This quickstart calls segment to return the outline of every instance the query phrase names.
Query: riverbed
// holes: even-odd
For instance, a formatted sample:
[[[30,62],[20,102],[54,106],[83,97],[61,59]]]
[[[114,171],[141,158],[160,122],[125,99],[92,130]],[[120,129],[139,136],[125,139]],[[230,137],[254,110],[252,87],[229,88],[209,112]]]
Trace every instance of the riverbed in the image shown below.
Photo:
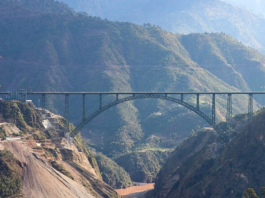
[[[150,183],[148,184],[140,184],[136,186],[131,187],[123,189],[117,189],[116,192],[120,194],[123,198],[145,198],[145,194],[149,191],[153,189],[154,189],[154,183]]]

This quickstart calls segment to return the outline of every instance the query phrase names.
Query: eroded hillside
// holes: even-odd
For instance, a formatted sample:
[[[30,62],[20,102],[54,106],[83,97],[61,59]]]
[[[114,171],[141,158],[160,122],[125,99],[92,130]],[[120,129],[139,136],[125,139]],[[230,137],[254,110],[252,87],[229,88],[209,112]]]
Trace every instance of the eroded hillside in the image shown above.
[[[12,196],[14,195],[34,198],[38,197],[42,198],[59,197],[65,198],[69,197],[92,197],[108,197],[110,198],[119,197],[117,193],[109,186],[103,182],[97,163],[93,155],[84,143],[79,135],[71,146],[64,137],[64,129],[61,122],[62,117],[49,113],[48,111],[35,109],[34,104],[8,101],[0,101],[0,113],[6,122],[2,124],[1,132],[3,137],[18,135],[22,136],[22,139],[15,139],[11,141],[7,140],[0,141],[0,154],[1,178],[4,185],[0,186],[1,197]],[[33,128],[27,128],[30,126],[21,127],[20,122],[13,121],[19,118],[27,123],[34,124],[28,121],[37,116],[37,122],[41,123]],[[24,109],[28,109],[28,114],[23,114],[21,117],[15,116],[26,110]],[[16,133],[11,133],[15,127],[17,129]],[[7,111],[10,106],[15,108],[10,108],[12,111]]]

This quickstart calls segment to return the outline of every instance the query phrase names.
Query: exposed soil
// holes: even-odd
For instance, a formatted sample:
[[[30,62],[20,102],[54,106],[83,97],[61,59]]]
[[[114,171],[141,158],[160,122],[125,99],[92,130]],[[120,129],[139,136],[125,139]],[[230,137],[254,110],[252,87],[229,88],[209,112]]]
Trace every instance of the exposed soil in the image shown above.
[[[117,189],[116,192],[117,192],[124,198],[144,198],[146,193],[151,190],[154,189],[154,183],[152,183],[148,184],[139,186],[135,186],[124,189]]]
[[[53,197],[60,198],[93,198],[93,196],[89,195],[83,186],[72,180],[49,166],[46,162],[39,158],[34,154],[30,152],[27,147],[20,142],[4,142],[3,144],[6,149],[10,150],[21,163],[23,167],[23,177],[22,192],[25,197],[32,198],[49,198]]]

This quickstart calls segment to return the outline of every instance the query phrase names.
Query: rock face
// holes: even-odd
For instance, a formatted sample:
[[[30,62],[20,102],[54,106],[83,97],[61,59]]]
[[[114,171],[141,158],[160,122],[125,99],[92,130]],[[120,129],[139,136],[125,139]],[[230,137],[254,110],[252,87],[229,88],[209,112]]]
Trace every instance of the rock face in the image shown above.
[[[197,136],[189,138],[185,141],[174,151],[172,155],[158,175],[154,191],[148,197],[159,198],[171,198],[180,197],[184,198],[213,197],[217,198],[230,197],[241,197],[244,190],[249,187],[253,187],[258,193],[265,184],[265,179],[262,174],[265,170],[265,162],[262,157],[265,150],[265,125],[264,123],[265,115],[264,111],[254,117],[250,123],[246,125],[234,139],[226,145],[223,145],[215,134],[210,132],[202,132],[197,134]]]

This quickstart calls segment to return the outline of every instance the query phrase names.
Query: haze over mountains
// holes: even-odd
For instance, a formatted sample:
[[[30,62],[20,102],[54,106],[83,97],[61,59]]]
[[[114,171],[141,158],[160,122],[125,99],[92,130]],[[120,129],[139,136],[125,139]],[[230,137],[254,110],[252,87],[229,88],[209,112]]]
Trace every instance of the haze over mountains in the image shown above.
[[[264,56],[253,49],[247,47],[226,34],[202,34],[180,35],[172,34],[154,26],[140,26],[127,23],[112,22],[75,13],[60,3],[45,4],[41,1],[24,1],[14,1],[6,0],[0,2],[1,8],[0,52],[4,58],[0,65],[2,90],[10,90],[14,88],[26,88],[30,86],[32,90],[59,91],[225,91],[248,90],[264,90],[265,80]],[[91,138],[92,144],[113,156],[133,151],[141,144],[146,144],[150,140],[150,136],[156,134],[159,141],[163,136],[175,134],[175,142],[186,136],[196,125],[206,123],[194,114],[181,107],[160,101],[144,100],[118,106],[96,118],[84,132],[84,136]],[[76,102],[71,104],[71,117],[77,121],[81,120],[81,106]],[[225,110],[226,98],[220,98],[218,102],[219,106],[218,118],[224,118]],[[235,112],[247,108],[246,101],[235,98]],[[88,108],[91,112],[97,108],[98,98],[93,98],[88,103]],[[204,97],[201,107],[203,111],[210,112],[209,98]],[[50,100],[50,109],[63,109],[60,101]],[[160,146],[170,146],[170,141],[159,142]],[[182,125],[187,119],[190,125]],[[42,8],[36,12],[35,6]],[[104,98],[106,103],[112,98]],[[155,127],[152,123],[158,123]],[[50,0],[46,2],[54,2]]]
[[[187,35],[174,34],[149,24],[142,26],[126,22],[113,22],[75,12],[63,4],[50,0],[1,0],[0,5],[0,54],[4,57],[0,61],[0,78],[1,90],[8,90],[31,87],[32,91],[229,91],[248,90],[263,91],[265,87],[265,57],[255,49],[246,46],[229,35],[222,33],[200,34],[196,33]],[[197,125],[206,126],[204,121],[195,114],[177,105],[171,103],[155,100],[147,99],[120,105],[107,111],[92,121],[81,133],[87,138],[91,146],[120,162],[123,157],[127,159],[126,155],[135,152],[145,153],[153,148],[174,148],[178,142],[189,135],[191,129],[195,129]],[[70,98],[70,105],[71,121],[78,123],[81,119],[81,98]],[[47,108],[63,115],[63,98],[48,98]],[[247,98],[238,98],[233,98],[234,113],[246,111],[247,107]],[[226,113],[226,97],[220,97],[217,102],[218,110],[218,119],[223,120]],[[94,97],[87,100],[88,115],[98,108],[98,98]],[[203,96],[201,100],[201,109],[210,115],[211,107],[209,97]],[[154,152],[150,151],[147,157],[140,155],[141,159],[151,159]],[[110,97],[103,100],[103,105],[114,99]],[[185,100],[195,103],[194,98],[187,97]],[[207,1],[197,1],[202,3]]]
[[[201,33],[208,32],[224,32],[230,35],[248,45],[254,47],[264,53],[265,47],[265,41],[264,37],[265,29],[265,21],[264,17],[254,14],[246,9],[237,7],[218,0],[190,0],[186,1],[164,0],[158,0],[156,1],[150,0],[78,0],[74,1],[70,0],[59,0],[66,3],[71,7],[78,11],[86,12],[90,15],[108,19],[115,21],[126,21],[136,23],[141,25],[145,23],[149,23],[157,25],[168,31],[178,33],[192,33],[197,32]],[[249,3],[245,6],[252,5],[249,8],[259,7],[261,5],[260,9],[264,11],[264,2],[258,1],[242,1]],[[243,5],[241,2],[237,5]]]
[[[240,7],[244,8],[257,14],[265,16],[264,14],[265,12],[265,1],[261,0],[250,0],[252,1],[248,0],[221,0],[223,1],[231,4],[236,5]]]

